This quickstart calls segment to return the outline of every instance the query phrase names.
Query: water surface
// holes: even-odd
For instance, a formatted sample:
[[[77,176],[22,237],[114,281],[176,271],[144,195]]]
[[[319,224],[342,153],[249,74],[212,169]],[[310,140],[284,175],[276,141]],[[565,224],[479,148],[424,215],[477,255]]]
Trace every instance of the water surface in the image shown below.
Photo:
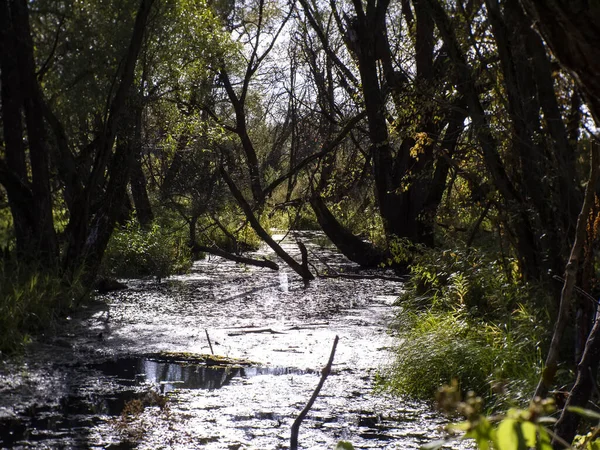
[[[173,277],[158,284],[152,280],[127,280],[130,289],[99,296],[100,302],[77,315],[58,334],[33,347],[19,360],[4,361],[0,368],[0,445],[5,448],[141,448],[279,449],[289,447],[290,426],[311,395],[329,355],[335,335],[340,337],[333,369],[317,401],[300,429],[300,448],[333,448],[339,439],[352,441],[356,448],[415,449],[439,435],[444,419],[426,405],[373,393],[375,373],[391,363],[394,339],[387,330],[394,313],[393,302],[402,291],[402,284],[388,281],[329,278],[305,283],[280,262],[280,272],[234,264],[215,256],[196,262],[190,274]],[[357,271],[355,266],[336,253],[319,233],[304,233],[297,235],[309,247],[311,260],[319,271]],[[211,353],[207,332],[215,354],[231,358],[239,364],[213,365],[195,359],[195,355]],[[288,236],[283,245],[289,252],[298,253],[292,236]],[[253,256],[275,257],[266,249]]]

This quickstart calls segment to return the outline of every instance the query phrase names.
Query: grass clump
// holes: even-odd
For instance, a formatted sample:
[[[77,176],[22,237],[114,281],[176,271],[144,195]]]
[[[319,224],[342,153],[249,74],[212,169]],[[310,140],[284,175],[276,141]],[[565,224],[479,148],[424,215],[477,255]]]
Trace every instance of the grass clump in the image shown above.
[[[56,272],[16,264],[11,261],[0,261],[0,353],[14,353],[22,350],[24,346],[31,342],[34,335],[53,330],[64,316],[84,298],[85,291],[79,281],[68,283]]]
[[[525,328],[528,332],[530,327],[524,325],[517,316],[528,313],[523,311],[516,313],[511,328],[476,319],[472,317],[464,309],[452,311],[427,311],[410,313],[412,323],[409,329],[401,333],[401,342],[398,347],[396,360],[386,380],[387,387],[399,394],[421,399],[432,399],[440,386],[457,379],[462,391],[475,391],[498,405],[509,399],[527,399],[537,379],[541,365],[541,355],[536,340],[524,335]]]
[[[475,251],[469,253],[458,250],[449,251],[418,248],[412,261],[411,278],[407,285],[407,290],[400,300],[403,307],[398,317],[397,328],[400,338],[395,363],[384,378],[383,385],[396,393],[419,399],[433,399],[439,387],[456,380],[463,391],[474,391],[486,398],[492,407],[501,406],[510,399],[519,401],[528,399],[537,381],[542,364],[542,344],[547,337],[547,330],[542,325],[549,319],[541,317],[543,308],[533,307],[534,289],[517,281],[509,264],[508,269],[498,262],[490,261]]]
[[[186,239],[179,233],[168,232],[165,228],[156,223],[146,229],[139,226],[136,221],[131,220],[123,227],[114,231],[104,256],[101,272],[103,276],[109,276],[123,278],[138,278],[153,276],[159,280],[173,274],[182,273],[189,269],[192,263],[189,246]]]

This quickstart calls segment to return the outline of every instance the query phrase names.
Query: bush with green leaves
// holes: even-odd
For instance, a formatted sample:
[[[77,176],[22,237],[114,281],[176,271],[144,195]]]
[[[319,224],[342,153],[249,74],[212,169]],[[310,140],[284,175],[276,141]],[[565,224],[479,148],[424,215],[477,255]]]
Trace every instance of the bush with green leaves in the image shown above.
[[[67,282],[56,272],[43,271],[39,269],[10,261],[0,261],[0,352],[12,353],[18,351],[31,341],[33,335],[46,331],[51,331],[65,314],[80,303],[85,297],[85,291],[79,281]]]
[[[179,233],[172,232],[156,223],[146,229],[142,228],[134,221],[130,221],[123,227],[114,231],[104,256],[101,273],[104,276],[110,276],[124,278],[138,278],[152,276],[159,280],[172,274],[185,272],[192,264],[189,247],[186,239]]]
[[[496,259],[476,249],[453,248],[449,249],[434,249],[400,240],[394,240],[391,246],[394,262],[410,262],[410,277],[406,285],[406,291],[403,299],[425,298],[430,306],[442,309],[467,308],[470,313],[491,316],[504,316],[526,300],[533,298],[533,287],[519,281],[516,261],[510,258]]]

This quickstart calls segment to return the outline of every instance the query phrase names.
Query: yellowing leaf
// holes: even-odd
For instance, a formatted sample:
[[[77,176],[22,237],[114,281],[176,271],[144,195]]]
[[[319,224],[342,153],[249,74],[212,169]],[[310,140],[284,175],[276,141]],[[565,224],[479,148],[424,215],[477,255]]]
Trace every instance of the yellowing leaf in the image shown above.
[[[533,423],[528,421],[521,423],[521,430],[525,443],[526,447],[534,447],[537,439],[537,431],[538,427]]]
[[[517,430],[519,424],[516,420],[512,419],[504,419],[500,424],[497,429],[495,447],[498,450],[518,450],[522,447],[519,447],[519,436]]]

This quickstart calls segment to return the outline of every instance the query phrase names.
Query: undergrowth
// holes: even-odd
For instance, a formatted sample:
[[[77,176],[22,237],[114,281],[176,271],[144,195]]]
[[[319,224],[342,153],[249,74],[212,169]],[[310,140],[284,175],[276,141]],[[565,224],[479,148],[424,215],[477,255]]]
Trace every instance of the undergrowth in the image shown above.
[[[102,276],[111,276],[123,278],[137,278],[151,276],[161,279],[173,274],[182,273],[190,268],[192,262],[188,243],[183,234],[170,231],[156,223],[147,229],[141,228],[133,219],[123,227],[114,231],[104,256],[101,271]]]
[[[0,352],[7,353],[16,353],[32,340],[32,336],[47,331],[51,331],[58,326],[62,317],[84,299],[85,291],[79,280],[68,283],[56,272],[30,267],[23,264],[17,264],[11,261],[0,261]]]
[[[549,322],[539,305],[534,307],[535,289],[518,281],[511,261],[508,265],[488,259],[477,251],[437,250],[412,246],[411,276],[406,285],[406,291],[399,301],[402,306],[395,326],[400,337],[395,364],[384,376],[382,386],[398,394],[421,399],[432,399],[440,386],[457,380],[463,392],[474,391],[486,398],[490,408],[504,406],[509,399],[518,402],[529,398],[538,379],[542,362],[543,344],[549,331],[542,325]]]

